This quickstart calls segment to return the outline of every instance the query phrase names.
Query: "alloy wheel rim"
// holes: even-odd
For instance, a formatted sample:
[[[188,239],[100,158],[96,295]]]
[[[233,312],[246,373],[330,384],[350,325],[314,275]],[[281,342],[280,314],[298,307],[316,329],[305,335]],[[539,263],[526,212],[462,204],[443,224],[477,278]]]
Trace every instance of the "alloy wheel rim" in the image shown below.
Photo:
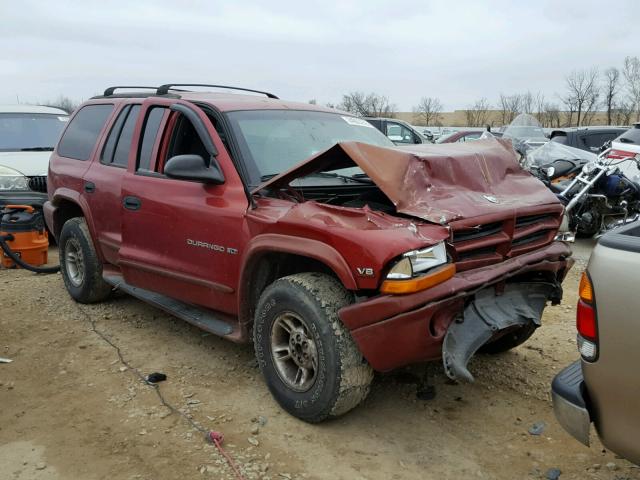
[[[79,242],[74,238],[72,238],[67,241],[65,251],[65,266],[68,278],[75,287],[81,286],[83,282],[85,273],[84,258]]]
[[[315,382],[318,370],[318,355],[315,342],[310,334],[308,326],[300,316],[292,312],[283,312],[278,315],[272,324],[271,333],[271,351],[273,362],[279,377],[288,388],[298,392],[304,392],[309,390]]]

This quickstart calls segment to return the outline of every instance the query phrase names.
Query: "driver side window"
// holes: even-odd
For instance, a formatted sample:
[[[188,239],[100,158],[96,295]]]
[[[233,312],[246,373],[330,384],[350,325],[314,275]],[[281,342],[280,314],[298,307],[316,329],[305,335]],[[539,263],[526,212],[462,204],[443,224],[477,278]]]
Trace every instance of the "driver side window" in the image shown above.
[[[167,156],[169,158],[180,155],[198,155],[205,159],[209,157],[208,153],[197,132],[189,120],[180,114],[176,122],[169,145]]]

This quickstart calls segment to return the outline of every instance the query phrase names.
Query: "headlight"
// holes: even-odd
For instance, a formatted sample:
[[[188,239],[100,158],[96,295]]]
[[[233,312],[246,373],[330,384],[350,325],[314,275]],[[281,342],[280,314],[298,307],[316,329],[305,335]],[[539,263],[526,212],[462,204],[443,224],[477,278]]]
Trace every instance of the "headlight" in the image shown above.
[[[547,167],[545,170],[545,173],[548,178],[552,178],[555,173],[555,169],[552,165],[551,167]]]
[[[588,163],[587,163],[583,166],[582,171],[583,172],[587,174],[592,172],[597,167],[596,162],[590,162]]]
[[[424,249],[407,252],[402,257],[390,270],[380,289],[381,293],[392,294],[407,294],[427,289],[452,278],[456,271],[455,265],[447,263],[446,247],[443,241],[438,244]]]
[[[23,175],[19,172],[11,168],[0,165],[0,191],[29,191],[28,178]]]
[[[404,254],[402,259],[393,266],[387,275],[387,279],[401,280],[411,278],[434,267],[447,263],[446,247],[443,241],[433,246],[419,250],[410,251]]]

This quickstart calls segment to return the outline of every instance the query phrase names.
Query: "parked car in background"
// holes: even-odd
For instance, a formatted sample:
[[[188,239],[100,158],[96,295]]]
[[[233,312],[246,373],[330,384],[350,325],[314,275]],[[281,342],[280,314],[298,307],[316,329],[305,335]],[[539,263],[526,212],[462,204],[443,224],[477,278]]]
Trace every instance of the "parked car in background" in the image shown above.
[[[461,130],[450,133],[447,135],[441,136],[437,139],[436,143],[459,143],[478,140],[484,132],[480,130]]]
[[[189,85],[165,85],[146,93],[116,92],[115,86],[82,105],[75,113],[52,154],[49,171],[49,198],[44,207],[46,221],[58,240],[62,279],[71,297],[84,304],[106,299],[115,287],[213,333],[238,342],[251,342],[268,388],[285,410],[304,421],[317,422],[346,413],[366,398],[374,370],[383,371],[430,360],[443,362],[445,373],[452,379],[472,381],[467,363],[480,347],[487,353],[504,352],[526,341],[538,329],[546,302],[560,303],[563,279],[573,263],[569,246],[555,239],[564,210],[554,194],[516,163],[510,144],[493,139],[460,146],[434,145],[409,152],[399,148],[364,119],[324,107],[285,101],[267,92],[235,93],[176,91]],[[481,154],[483,163],[470,161]]]
[[[596,153],[600,151],[602,146],[606,143],[613,140],[627,130],[626,128],[616,127],[577,127],[573,128],[555,129],[551,131],[550,136],[551,141],[572,147]]]
[[[417,129],[406,122],[397,119],[383,118],[376,118],[366,117],[365,119],[376,128],[386,135],[395,145],[400,145],[432,143],[429,139],[420,133]]]
[[[632,127],[613,140],[611,144],[611,150],[608,154],[608,158],[621,159],[634,156],[640,153],[640,122],[634,123]]]
[[[16,105],[0,106],[0,207],[10,204],[24,204],[40,208],[47,199],[46,181],[49,158],[60,135],[68,120],[68,114],[60,109],[42,106]]]
[[[577,312],[578,345],[581,359],[567,367],[556,376],[552,384],[552,394],[555,413],[558,420],[564,428],[583,444],[589,445],[590,425],[592,421],[603,444],[610,450],[640,465],[640,410],[637,405],[640,394],[640,377],[637,372],[640,361],[640,350],[637,345],[640,338],[640,324],[637,313],[640,309],[640,302],[635,291],[640,279],[640,222],[634,222],[611,231],[599,239],[580,282]]]
[[[434,132],[430,129],[423,126],[420,126],[412,125],[412,127],[431,142],[433,143],[435,140],[435,136]]]

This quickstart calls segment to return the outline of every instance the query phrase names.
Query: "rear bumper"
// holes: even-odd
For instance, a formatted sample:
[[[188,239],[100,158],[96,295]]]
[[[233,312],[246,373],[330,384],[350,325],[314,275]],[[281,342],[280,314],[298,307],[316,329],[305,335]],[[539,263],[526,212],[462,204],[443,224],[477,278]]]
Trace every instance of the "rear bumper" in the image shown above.
[[[19,192],[15,191],[8,192],[0,192],[0,209],[6,205],[29,205],[41,209],[48,198],[46,193],[30,191]]]
[[[570,247],[560,242],[554,242],[544,248],[507,260],[502,263],[459,273],[449,280],[429,289],[409,295],[380,295],[365,301],[350,305],[340,310],[339,315],[367,360],[375,370],[386,371],[413,363],[442,358],[442,344],[450,324],[463,313],[466,300],[484,288],[504,282],[516,276],[533,272],[548,272],[560,283],[573,263]]]
[[[580,359],[561,371],[553,380],[551,388],[554,412],[558,421],[565,430],[584,445],[589,446],[590,441],[589,436],[591,421],[591,416],[588,409],[584,391],[584,382]]]

